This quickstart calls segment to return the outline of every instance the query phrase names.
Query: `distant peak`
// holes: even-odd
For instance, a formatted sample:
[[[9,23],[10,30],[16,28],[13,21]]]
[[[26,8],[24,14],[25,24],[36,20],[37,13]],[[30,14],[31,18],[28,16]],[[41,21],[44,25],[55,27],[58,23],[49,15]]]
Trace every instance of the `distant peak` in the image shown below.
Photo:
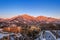
[[[28,14],[21,14],[24,16],[28,16]]]

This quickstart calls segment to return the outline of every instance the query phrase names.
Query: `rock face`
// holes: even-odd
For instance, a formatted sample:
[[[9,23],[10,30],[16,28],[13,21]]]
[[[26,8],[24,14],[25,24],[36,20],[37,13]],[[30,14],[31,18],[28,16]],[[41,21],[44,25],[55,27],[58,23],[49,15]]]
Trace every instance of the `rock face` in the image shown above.
[[[54,24],[60,24],[60,19],[51,18],[51,17],[40,16],[36,17],[25,14],[17,16],[7,19],[0,18],[0,27],[9,27],[13,24],[18,26],[22,26],[25,25],[23,26],[28,25],[35,25],[46,24],[50,23]],[[56,26],[57,25],[55,25],[55,26]]]

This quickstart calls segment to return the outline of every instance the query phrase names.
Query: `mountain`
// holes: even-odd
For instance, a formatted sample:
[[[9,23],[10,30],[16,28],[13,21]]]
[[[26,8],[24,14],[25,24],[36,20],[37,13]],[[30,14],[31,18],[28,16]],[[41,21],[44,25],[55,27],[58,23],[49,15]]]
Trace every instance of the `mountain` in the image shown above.
[[[60,20],[58,19],[57,19],[49,17],[42,16],[38,16],[37,19],[39,21],[51,22],[54,22]]]
[[[17,25],[19,26],[24,24],[31,25],[37,25],[41,23],[59,23],[60,25],[60,19],[53,18],[49,17],[41,16],[36,17],[25,14],[17,16],[7,19],[0,18],[0,26],[11,26],[12,24]]]

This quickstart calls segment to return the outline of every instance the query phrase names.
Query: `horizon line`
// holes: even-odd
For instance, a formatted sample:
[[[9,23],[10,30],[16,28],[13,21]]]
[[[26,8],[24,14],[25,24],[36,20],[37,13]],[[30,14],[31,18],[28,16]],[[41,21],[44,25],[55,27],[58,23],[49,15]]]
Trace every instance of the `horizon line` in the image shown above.
[[[19,16],[24,15],[26,15],[36,17],[40,16],[49,17],[47,18],[51,17],[50,18],[60,19],[60,18],[56,17],[48,16],[41,15],[35,16],[28,14],[18,14],[20,15],[16,15],[11,17],[1,17],[0,15],[0,18],[7,19],[8,19]]]

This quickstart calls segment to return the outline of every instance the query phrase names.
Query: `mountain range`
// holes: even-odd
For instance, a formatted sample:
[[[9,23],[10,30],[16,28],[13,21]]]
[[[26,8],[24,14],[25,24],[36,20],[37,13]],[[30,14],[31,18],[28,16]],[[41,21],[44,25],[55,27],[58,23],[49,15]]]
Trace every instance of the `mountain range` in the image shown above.
[[[60,24],[60,19],[53,18],[51,17],[39,16],[36,17],[25,14],[21,15],[20,15],[10,18],[3,19],[5,18],[0,18],[0,26],[8,26],[14,24],[19,26],[20,25],[26,24],[29,25],[36,25],[42,23],[53,23]]]

